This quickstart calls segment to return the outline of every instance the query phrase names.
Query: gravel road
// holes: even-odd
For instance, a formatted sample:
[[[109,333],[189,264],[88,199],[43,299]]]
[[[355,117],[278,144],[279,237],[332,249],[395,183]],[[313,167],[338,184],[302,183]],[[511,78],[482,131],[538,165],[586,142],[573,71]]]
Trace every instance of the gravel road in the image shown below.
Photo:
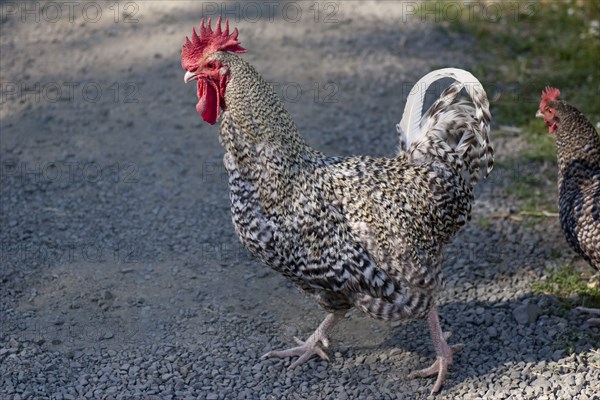
[[[279,92],[310,145],[330,154],[390,155],[397,144],[395,129],[411,84],[435,67],[450,66],[469,69],[474,63],[471,37],[446,34],[435,28],[431,17],[414,16],[415,2],[196,2],[189,1],[81,2],[1,2],[0,221],[0,399],[427,399],[434,380],[407,380],[408,372],[429,365],[435,356],[424,321],[406,321],[393,326],[354,312],[335,329],[328,352],[332,362],[313,360],[291,372],[286,369],[291,360],[259,360],[263,352],[291,345],[293,336],[307,337],[325,314],[282,277],[253,260],[239,244],[230,221],[227,185],[216,127],[205,124],[195,111],[195,86],[184,84],[179,54],[184,39],[201,18],[224,14],[238,27],[247,58]],[[437,297],[443,326],[454,333],[450,343],[464,342],[438,399],[599,399],[600,377],[599,329],[584,324],[585,316],[576,310],[564,310],[555,297],[532,294],[531,285],[549,268],[573,257],[562,237],[555,217],[527,223],[492,216],[515,213],[515,205],[505,189],[522,177],[548,172],[524,164],[508,169],[498,165],[491,178],[479,185],[472,221],[448,248],[445,264],[445,285]],[[495,138],[498,161],[507,158],[523,145],[519,134],[502,133]],[[547,196],[556,199],[552,181]]]

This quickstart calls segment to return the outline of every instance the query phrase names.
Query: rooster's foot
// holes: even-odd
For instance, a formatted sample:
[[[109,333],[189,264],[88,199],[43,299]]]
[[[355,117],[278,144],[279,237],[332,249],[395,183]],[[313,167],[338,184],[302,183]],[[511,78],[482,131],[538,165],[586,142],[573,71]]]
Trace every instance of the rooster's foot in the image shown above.
[[[452,362],[452,354],[450,357],[438,356],[435,362],[430,367],[413,372],[408,375],[409,379],[420,377],[428,377],[437,374],[437,378],[431,393],[433,395],[439,391],[445,379],[449,366]],[[445,342],[450,336],[451,332],[444,332],[444,344],[445,348],[444,353],[448,353],[453,354],[463,349],[463,344],[458,344],[450,346]]]
[[[329,362],[329,358],[320,346],[321,343],[326,349],[330,343],[326,336],[337,322],[345,316],[346,310],[329,314],[321,324],[309,338],[305,342],[295,337],[293,338],[299,346],[280,351],[271,351],[263,355],[261,358],[264,359],[273,357],[282,358],[294,356],[299,356],[299,358],[289,366],[289,369],[293,369],[307,361],[315,355],[320,357],[323,360]]]
[[[430,395],[433,395],[439,391],[445,379],[449,367],[452,363],[453,358],[453,354],[463,349],[463,344],[449,345],[446,342],[451,335],[450,331],[442,333],[438,318],[437,309],[434,307],[430,312],[428,318],[428,322],[433,342],[437,355],[436,361],[428,368],[412,372],[407,378],[412,379],[418,377],[427,377],[437,374],[437,378]]]
[[[294,356],[299,356],[299,358],[289,366],[289,369],[293,369],[307,361],[315,355],[319,356],[323,360],[329,362],[329,358],[319,345],[319,343],[323,343],[323,347],[327,348],[329,343],[326,337],[316,337],[313,333],[305,342],[294,336],[294,339],[299,346],[280,351],[271,351],[262,356],[263,359],[273,357],[282,358]]]

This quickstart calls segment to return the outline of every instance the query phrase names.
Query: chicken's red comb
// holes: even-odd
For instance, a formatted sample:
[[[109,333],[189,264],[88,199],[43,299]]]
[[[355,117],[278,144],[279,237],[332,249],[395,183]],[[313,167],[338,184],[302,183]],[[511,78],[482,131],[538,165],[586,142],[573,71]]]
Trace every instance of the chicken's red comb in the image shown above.
[[[547,85],[545,89],[542,93],[541,99],[544,104],[551,101],[556,101],[560,95],[560,93],[559,89],[553,88]]]
[[[206,27],[204,17],[201,21],[199,29],[200,35],[196,33],[195,28],[193,28],[191,41],[187,36],[185,43],[182,48],[182,67],[187,70],[194,70],[197,66],[198,61],[206,54],[210,54],[219,51],[229,51],[237,53],[244,53],[248,51],[241,47],[238,38],[238,31],[236,27],[231,35],[229,32],[229,24],[227,19],[225,23],[225,31],[221,30],[221,17],[219,15],[214,32],[211,27],[211,20],[209,17]]]

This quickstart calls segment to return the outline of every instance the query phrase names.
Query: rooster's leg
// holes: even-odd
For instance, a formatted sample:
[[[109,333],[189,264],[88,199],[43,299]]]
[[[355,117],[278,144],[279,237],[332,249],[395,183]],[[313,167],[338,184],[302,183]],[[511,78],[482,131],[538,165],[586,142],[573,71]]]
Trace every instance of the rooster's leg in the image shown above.
[[[273,357],[284,358],[294,356],[299,356],[299,358],[289,366],[290,370],[302,364],[308,360],[314,355],[318,355],[322,360],[329,361],[329,358],[321,348],[320,344],[327,348],[329,344],[328,335],[332,328],[336,325],[338,321],[344,318],[346,311],[343,311],[338,311],[328,314],[326,318],[306,341],[303,341],[294,336],[294,339],[299,346],[287,350],[279,351],[271,351],[262,356],[263,359]]]
[[[595,314],[600,316],[600,309],[595,308],[577,307],[578,310],[591,314]],[[593,325],[600,325],[600,317],[598,318],[591,318],[586,321],[588,324]]]
[[[417,377],[425,377],[437,374],[437,379],[431,393],[433,395],[439,391],[444,381],[448,368],[452,363],[453,353],[460,351],[464,346],[460,344],[450,346],[446,343],[451,334],[450,332],[442,332],[438,316],[437,308],[434,306],[428,314],[428,323],[432,339],[437,356],[437,359],[431,367],[417,371],[412,372],[408,377],[410,379]]]

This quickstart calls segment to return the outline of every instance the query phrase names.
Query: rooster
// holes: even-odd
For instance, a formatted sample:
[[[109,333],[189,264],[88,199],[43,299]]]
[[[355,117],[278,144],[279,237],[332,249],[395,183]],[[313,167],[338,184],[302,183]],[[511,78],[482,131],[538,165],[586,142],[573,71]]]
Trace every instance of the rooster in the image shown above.
[[[244,246],[257,258],[289,279],[304,292],[313,296],[329,314],[306,341],[295,338],[298,345],[288,350],[267,352],[263,357],[299,357],[289,367],[294,368],[315,355],[327,361],[328,336],[334,326],[354,307],[379,320],[427,319],[437,357],[431,367],[412,373],[410,377],[438,376],[432,394],[441,388],[453,356],[463,346],[447,344],[450,333],[442,332],[433,296],[441,283],[442,248],[469,218],[473,196],[472,192],[481,161],[487,158],[488,174],[492,167],[493,151],[488,137],[490,120],[488,100],[481,84],[468,72],[455,69],[435,71],[417,83],[425,88],[438,79],[449,76],[459,81],[448,87],[422,118],[423,92],[412,93],[402,121],[397,125],[401,146],[396,156],[389,158],[327,156],[313,149],[302,139],[296,126],[271,86],[238,54],[247,52],[239,43],[237,27],[230,35],[228,21],[222,31],[220,17],[213,32],[210,20],[201,22],[198,34],[194,28],[182,47],[182,67],[186,70],[184,82],[197,81],[197,111],[206,122],[214,125],[221,116],[220,142],[225,148],[224,163],[229,179],[232,219],[236,232]],[[463,87],[470,94],[475,107],[459,101],[458,97]]]
[[[550,134],[556,137],[558,165],[558,178],[559,212],[561,228],[570,247],[591,265],[600,271],[600,137],[590,121],[574,107],[559,98],[561,92],[555,88],[547,87],[542,93],[541,100],[536,116],[543,118]],[[593,312],[600,315],[600,310],[587,308],[583,311]],[[600,319],[595,319],[591,322],[598,323]]]

